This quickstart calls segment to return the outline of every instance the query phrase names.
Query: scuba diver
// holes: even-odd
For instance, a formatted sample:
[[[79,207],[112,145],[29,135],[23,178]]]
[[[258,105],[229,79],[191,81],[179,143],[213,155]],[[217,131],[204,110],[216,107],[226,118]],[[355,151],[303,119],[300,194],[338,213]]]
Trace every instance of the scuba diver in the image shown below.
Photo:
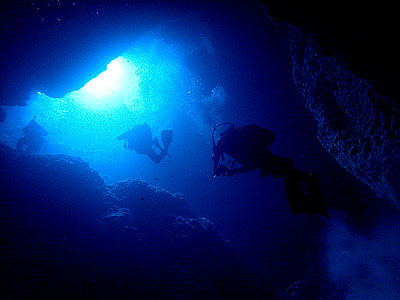
[[[165,157],[170,155],[167,153],[172,140],[173,132],[172,130],[163,130],[161,133],[161,138],[164,148],[161,147],[157,138],[152,139],[152,134],[150,126],[145,123],[141,125],[136,125],[130,130],[117,137],[118,140],[125,140],[124,147],[130,150],[135,150],[139,154],[144,154],[148,156],[151,160],[157,164],[161,162]],[[153,148],[154,146],[162,151],[157,154]]]
[[[261,171],[260,175],[263,179],[267,175],[277,178],[284,179],[286,197],[293,213],[316,213],[329,218],[328,212],[319,189],[318,178],[316,174],[303,172],[295,168],[291,158],[283,158],[273,154],[267,146],[271,146],[275,139],[274,133],[270,130],[252,124],[239,128],[230,123],[220,123],[214,129],[212,134],[213,146],[213,163],[214,177],[221,175],[226,176],[230,176],[258,169]],[[214,132],[220,125],[231,125],[228,129],[220,135],[220,139],[215,143]],[[233,160],[225,161],[224,153],[230,156]],[[303,183],[307,187],[305,192],[303,188]],[[240,164],[240,167],[235,167],[236,162]],[[226,162],[221,164],[221,159]]]
[[[37,152],[38,152],[42,146],[45,141],[46,140],[42,137],[48,135],[48,132],[40,125],[36,122],[36,116],[34,116],[34,117],[27,126],[25,126],[22,130],[24,134],[24,136],[19,139],[17,143],[16,149],[19,150],[24,150],[26,146],[26,151]]]

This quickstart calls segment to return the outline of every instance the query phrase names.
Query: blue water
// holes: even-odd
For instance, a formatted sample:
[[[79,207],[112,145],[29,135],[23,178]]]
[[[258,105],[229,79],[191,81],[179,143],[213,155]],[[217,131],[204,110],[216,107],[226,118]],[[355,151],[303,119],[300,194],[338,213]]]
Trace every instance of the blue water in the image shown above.
[[[26,106],[4,107],[8,118],[0,126],[1,141],[14,149],[22,133],[21,129],[33,118],[48,131],[47,142],[38,154],[64,154],[81,158],[97,171],[108,185],[127,179],[138,179],[171,192],[181,194],[197,215],[210,219],[225,238],[253,265],[257,265],[261,271],[261,280],[267,282],[270,289],[275,291],[284,290],[292,283],[305,278],[316,261],[325,267],[338,285],[359,284],[364,291],[369,280],[380,284],[373,290],[374,295],[379,295],[385,278],[390,282],[390,288],[396,296],[394,273],[381,259],[393,256],[397,246],[391,246],[387,254],[376,256],[368,249],[364,229],[369,232],[371,226],[361,221],[363,213],[357,213],[357,202],[353,198],[372,197],[367,189],[352,178],[323,150],[316,138],[316,124],[304,107],[293,83],[288,38],[284,32],[268,23],[257,5],[219,6],[215,4],[200,10],[185,10],[176,5],[154,10],[138,29],[124,40],[121,34],[129,31],[124,20],[116,27],[115,38],[108,25],[128,13],[122,9],[118,18],[114,10],[99,9],[105,20],[97,26],[108,28],[104,40],[96,39],[96,44],[115,49],[93,54],[92,59],[108,65],[84,83],[59,95],[56,91],[62,88],[39,84],[33,88]],[[293,215],[286,200],[282,180],[270,177],[262,179],[256,171],[231,177],[212,178],[212,129],[218,122],[230,122],[239,126],[254,124],[274,130],[276,139],[270,150],[279,155],[292,158],[298,169],[319,173],[323,198],[335,208],[340,208],[342,203],[353,201],[355,207],[337,213],[332,209],[333,220],[328,221],[318,216]],[[157,166],[147,157],[125,149],[116,137],[136,125],[145,122],[150,125],[154,135],[159,137],[162,130],[172,128],[174,135],[168,156]],[[369,272],[364,278],[358,274],[358,281],[343,275],[353,271],[353,263],[344,252],[353,249],[360,266],[364,256],[375,262],[367,265]],[[377,239],[376,248],[387,244],[386,230],[377,229],[375,233],[384,237]],[[96,63],[87,61],[75,66],[73,72],[87,72],[88,65]],[[350,288],[348,299],[361,299],[365,293]],[[373,265],[380,265],[383,276],[373,272]],[[354,248],[346,245],[346,240],[355,242]],[[60,85],[68,86],[60,74]],[[389,233],[389,240],[398,233]],[[383,228],[393,228],[391,223]]]

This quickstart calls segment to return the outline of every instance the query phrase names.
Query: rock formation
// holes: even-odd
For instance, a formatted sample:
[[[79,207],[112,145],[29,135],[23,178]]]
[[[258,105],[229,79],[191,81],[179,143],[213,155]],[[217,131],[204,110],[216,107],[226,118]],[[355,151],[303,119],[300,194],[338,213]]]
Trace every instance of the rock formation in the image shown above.
[[[265,295],[264,288],[257,282],[254,275],[227,241],[223,239],[210,220],[196,216],[183,198],[138,180],[128,180],[106,187],[101,177],[82,160],[62,155],[37,155],[15,151],[1,144],[0,148],[1,248],[1,267],[2,296],[13,298],[76,298],[80,297],[146,299],[233,299],[237,294],[256,299]]]
[[[286,29],[289,35],[293,66],[293,77],[304,103],[317,122],[318,130],[318,138],[324,148],[350,173],[368,185],[377,196],[388,201],[395,207],[400,208],[400,175],[398,171],[400,164],[400,108],[397,89],[395,83],[399,75],[395,73],[398,57],[395,41],[398,37],[394,32],[396,22],[390,8],[373,1],[369,3],[351,3],[339,1],[326,9],[317,1],[306,1],[294,3],[290,1],[272,1],[265,1],[265,11],[272,20]]]

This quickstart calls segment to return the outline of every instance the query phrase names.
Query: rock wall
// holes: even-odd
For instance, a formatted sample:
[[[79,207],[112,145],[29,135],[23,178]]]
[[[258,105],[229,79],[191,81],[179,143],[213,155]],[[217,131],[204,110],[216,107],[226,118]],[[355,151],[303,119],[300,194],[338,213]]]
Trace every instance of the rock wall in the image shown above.
[[[310,35],[296,28],[290,28],[291,46],[294,80],[306,107],[310,110],[318,125],[318,138],[324,148],[349,172],[364,182],[381,198],[387,199],[398,208],[400,208],[400,192],[398,167],[400,167],[400,108],[394,98],[377,94],[372,88],[369,82],[356,76],[348,69],[344,63],[335,57],[327,56]]]
[[[129,180],[107,187],[99,175],[80,159],[61,155],[37,155],[15,151],[1,144],[0,149],[0,219],[1,223],[0,240],[0,256],[2,296],[9,298],[55,298],[146,299],[232,299],[238,296],[251,299],[262,299],[267,294],[264,286],[257,281],[257,271],[247,266],[239,255],[220,234],[210,220],[197,216],[182,197],[149,185],[143,181]]]
[[[393,12],[375,1],[368,3],[347,3],[340,1],[325,8],[315,1],[305,1],[290,6],[291,1],[272,1],[265,1],[267,14],[272,20],[286,29],[290,39],[290,49],[292,56],[294,81],[302,97],[304,104],[317,122],[318,130],[318,138],[324,148],[350,173],[369,186],[377,196],[388,201],[395,207],[400,208],[400,175],[398,170],[400,166],[400,107],[397,88],[394,83],[399,76],[395,73],[398,55],[392,51],[398,46],[390,45],[396,38],[392,26],[396,23],[392,17]]]

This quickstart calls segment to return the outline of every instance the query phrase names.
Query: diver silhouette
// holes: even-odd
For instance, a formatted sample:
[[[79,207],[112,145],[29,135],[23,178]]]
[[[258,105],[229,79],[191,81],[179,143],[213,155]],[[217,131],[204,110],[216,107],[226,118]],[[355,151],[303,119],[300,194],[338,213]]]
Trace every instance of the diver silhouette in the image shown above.
[[[36,116],[34,116],[34,117],[27,126],[25,126],[22,130],[24,134],[24,136],[19,139],[17,143],[16,149],[19,150],[25,150],[33,152],[38,152],[41,148],[45,140],[43,137],[48,135],[48,132],[40,125],[36,122]]]
[[[141,125],[136,125],[128,131],[117,137],[118,140],[125,140],[124,147],[130,150],[135,150],[139,154],[144,154],[148,156],[151,160],[157,164],[161,162],[168,154],[168,150],[172,140],[173,132],[172,130],[163,130],[161,133],[161,138],[164,148],[161,147],[157,138],[152,139],[152,134],[150,126],[146,122]],[[162,151],[157,154],[153,148],[153,147],[154,146]]]
[[[274,155],[268,147],[275,141],[275,135],[271,130],[254,125],[248,125],[241,128],[236,128],[233,124],[227,123],[221,123],[215,127],[212,135],[213,143],[213,163],[214,177],[221,175],[230,176],[258,169],[261,171],[260,176],[264,178],[267,175],[278,178],[284,179],[286,197],[293,213],[317,213],[329,218],[327,209],[320,193],[318,179],[317,175],[313,173],[306,173],[295,168],[291,159]],[[220,139],[215,143],[214,135],[215,129],[222,125],[231,125],[228,129],[220,135]],[[229,155],[233,160],[225,161],[224,153]],[[303,188],[303,183],[307,187],[305,192]],[[241,165],[238,167],[234,167],[237,162]],[[225,163],[221,163],[221,158]]]

